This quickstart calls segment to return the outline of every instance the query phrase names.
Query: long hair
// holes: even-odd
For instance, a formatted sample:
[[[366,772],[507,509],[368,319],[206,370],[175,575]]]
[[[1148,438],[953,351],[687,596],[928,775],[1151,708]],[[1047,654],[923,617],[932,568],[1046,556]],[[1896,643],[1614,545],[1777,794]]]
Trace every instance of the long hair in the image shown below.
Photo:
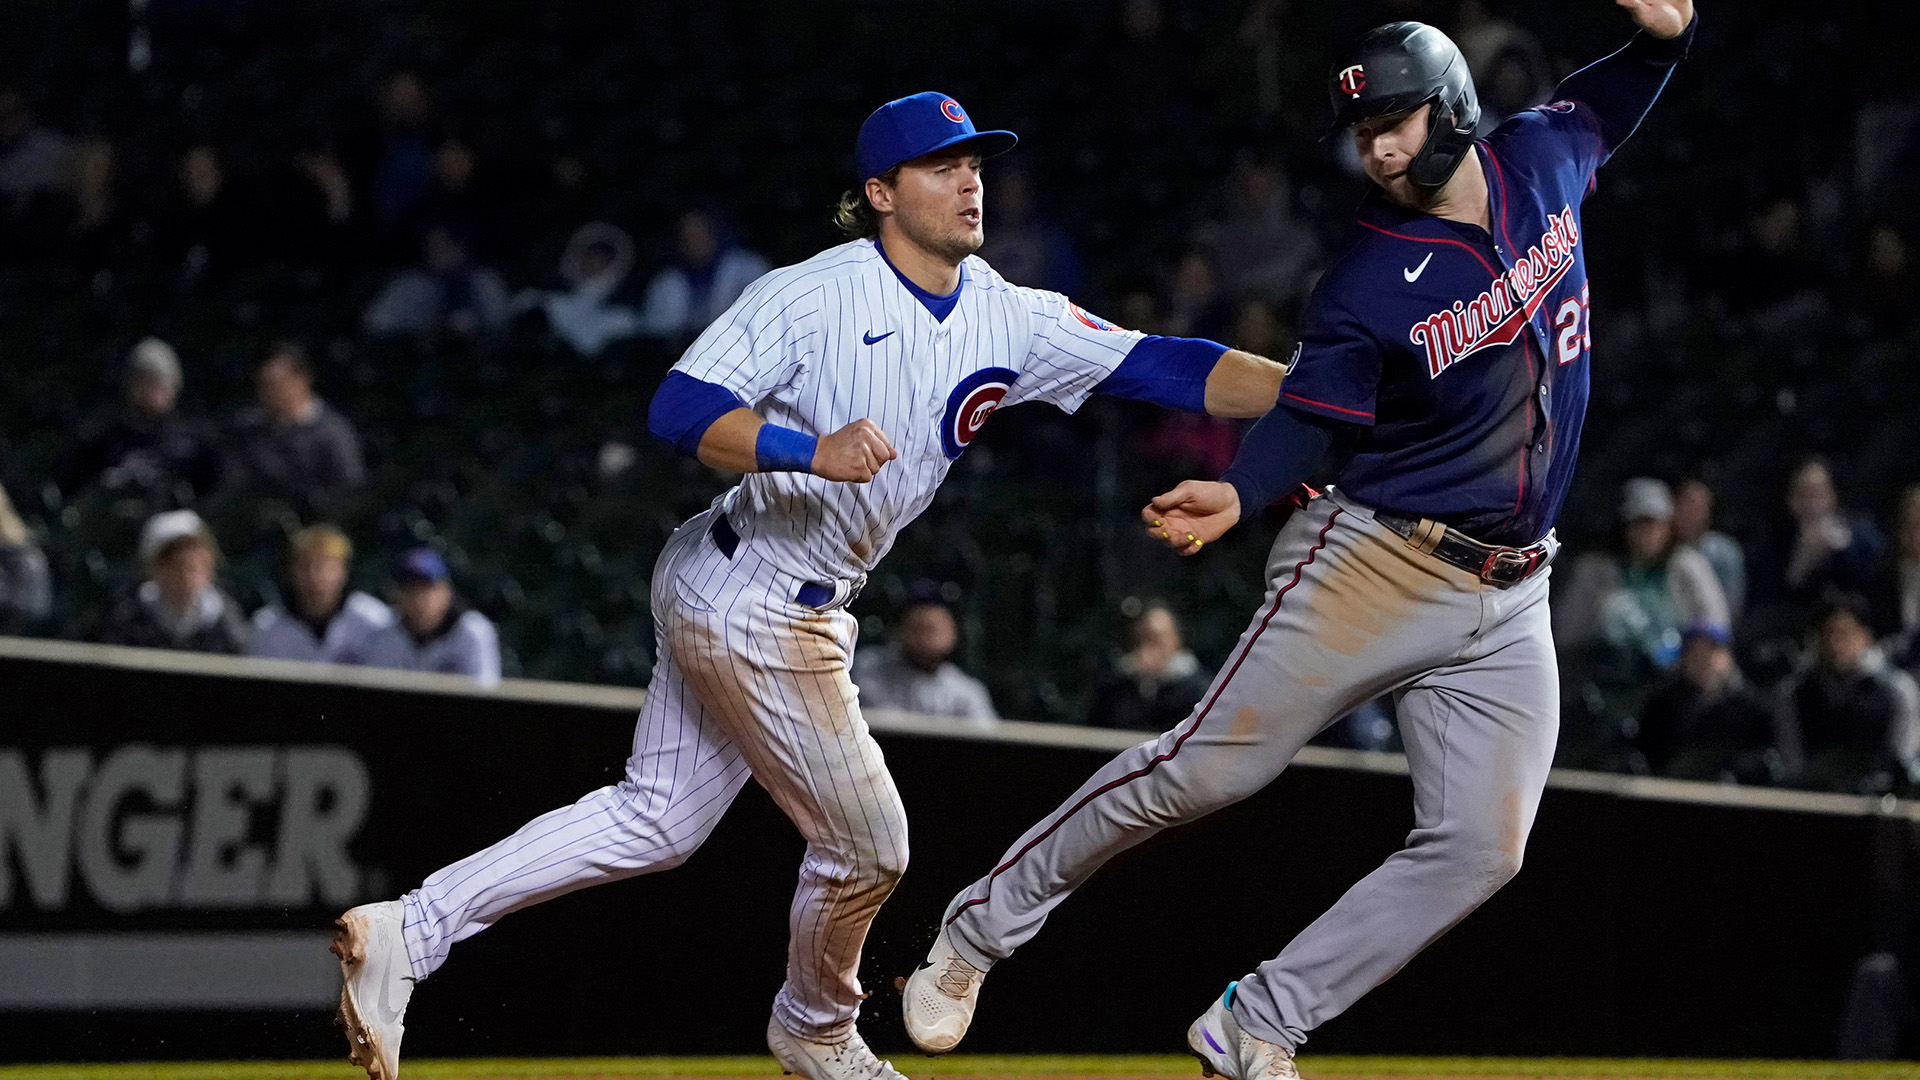
[[[860,187],[843,193],[832,215],[833,224],[850,239],[874,239],[880,235],[880,214],[873,206],[865,191],[864,182]],[[900,166],[896,165],[877,176],[880,181],[891,188],[897,183]]]

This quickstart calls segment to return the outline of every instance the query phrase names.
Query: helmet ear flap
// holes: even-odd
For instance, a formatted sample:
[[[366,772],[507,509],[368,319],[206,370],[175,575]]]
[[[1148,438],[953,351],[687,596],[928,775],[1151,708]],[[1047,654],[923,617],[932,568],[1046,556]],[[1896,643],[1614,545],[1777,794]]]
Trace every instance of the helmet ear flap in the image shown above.
[[[1472,147],[1476,123],[1468,122],[1462,127],[1453,103],[1441,96],[1430,102],[1427,137],[1408,167],[1408,179],[1415,187],[1425,191],[1436,191],[1443,188],[1457,170]]]

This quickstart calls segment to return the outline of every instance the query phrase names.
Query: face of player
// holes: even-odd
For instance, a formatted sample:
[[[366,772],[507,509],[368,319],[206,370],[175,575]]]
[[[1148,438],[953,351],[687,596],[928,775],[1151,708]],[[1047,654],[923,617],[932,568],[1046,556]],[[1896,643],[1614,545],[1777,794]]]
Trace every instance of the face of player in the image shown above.
[[[1379,187],[1390,201],[1409,209],[1421,209],[1432,201],[1432,195],[1415,187],[1406,175],[1411,162],[1425,143],[1430,105],[1423,105],[1414,111],[1374,118],[1355,125],[1350,130],[1358,156],[1368,177]]]
[[[292,568],[293,585],[303,614],[310,618],[325,618],[338,610],[346,579],[347,566],[344,559],[316,551],[310,551],[297,557]]]
[[[956,150],[923,156],[901,165],[893,187],[873,181],[868,189],[877,209],[891,214],[889,219],[907,241],[929,254],[954,265],[979,248],[983,241],[983,184],[980,155],[969,151]]]

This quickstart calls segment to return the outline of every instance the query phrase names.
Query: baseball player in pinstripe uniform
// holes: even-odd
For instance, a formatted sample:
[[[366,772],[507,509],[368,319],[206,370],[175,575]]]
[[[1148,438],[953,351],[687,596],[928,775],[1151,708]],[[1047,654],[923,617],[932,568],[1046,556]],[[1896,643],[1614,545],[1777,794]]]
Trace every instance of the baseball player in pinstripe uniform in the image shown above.
[[[954,98],[929,91],[884,104],[861,127],[856,152],[863,187],[842,200],[837,220],[855,239],[759,279],[695,342],[663,383],[650,408],[649,427],[681,452],[746,476],[669,539],[651,580],[658,658],[623,780],[535,820],[498,844],[440,870],[403,898],[346,912],[335,945],[345,977],[341,1008],[354,1058],[377,1080],[395,1076],[404,1009],[412,988],[445,961],[449,948],[510,912],[577,889],[676,866],[699,847],[749,777],[761,784],[808,841],[793,904],[786,981],[773,1003],[767,1043],[784,1068],[816,1080],[897,1077],[858,1036],[859,960],[869,924],[907,865],[907,829],[900,798],[863,720],[847,667],[858,625],[844,607],[999,405],[1042,400],[1070,412],[1095,391],[1226,416],[1261,416],[1275,402],[1282,365],[1204,340],[1155,337],[1114,327],[1054,293],[1011,285],[973,254],[983,240],[981,160],[1015,145],[1012,132],[977,130]]]
[[[1546,596],[1555,518],[1572,476],[1588,389],[1587,288],[1579,208],[1605,159],[1635,130],[1692,40],[1692,0],[1619,0],[1643,30],[1626,47],[1565,79],[1550,104],[1518,114],[1478,140],[1479,105],[1461,51],[1436,28],[1404,21],[1367,33],[1329,76],[1336,131],[1350,137],[1375,188],[1362,203],[1353,234],[1314,289],[1282,400],[1253,428],[1221,482],[1186,481],[1143,511],[1153,535],[1188,555],[1298,485],[1326,458],[1338,480],[1282,528],[1267,564],[1267,598],[1192,716],[1165,734],[1122,753],[1016,842],[996,867],[954,898],[925,963],[909,978],[903,996],[908,1034],[928,1052],[950,1051],[966,1033],[986,971],[1036,934],[1055,907],[1115,853],[1262,790],[1325,725],[1378,695],[1393,695],[1413,783],[1416,827],[1405,845],[1256,971],[1226,989],[1187,1030],[1205,1073],[1241,1080],[1298,1076],[1293,1053],[1311,1031],[1393,974],[1517,873],[1555,748],[1560,697]]]

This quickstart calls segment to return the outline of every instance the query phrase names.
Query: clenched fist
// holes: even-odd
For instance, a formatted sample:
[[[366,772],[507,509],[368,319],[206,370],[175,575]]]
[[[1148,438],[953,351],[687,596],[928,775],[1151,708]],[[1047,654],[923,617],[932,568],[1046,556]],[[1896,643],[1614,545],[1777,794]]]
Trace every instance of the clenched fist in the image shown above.
[[[1216,539],[1238,522],[1241,510],[1238,492],[1230,483],[1188,480],[1170,491],[1155,498],[1141,512],[1151,535],[1183,555],[1196,554],[1207,543]]]
[[[884,463],[897,458],[898,454],[880,427],[864,417],[835,432],[819,439],[811,465],[813,475],[833,481],[864,483],[871,481]]]

